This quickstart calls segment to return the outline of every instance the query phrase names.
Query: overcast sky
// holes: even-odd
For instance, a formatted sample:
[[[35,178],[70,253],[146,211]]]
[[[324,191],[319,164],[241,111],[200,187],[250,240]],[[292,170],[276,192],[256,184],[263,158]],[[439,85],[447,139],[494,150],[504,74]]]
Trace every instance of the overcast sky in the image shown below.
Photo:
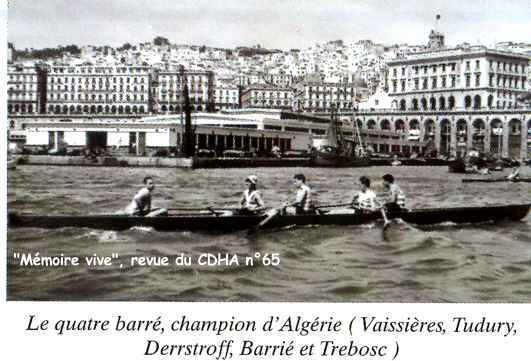
[[[466,41],[473,44],[490,45],[497,41],[531,42],[531,0],[431,0],[219,0],[9,0],[8,17],[8,40],[18,48],[32,47],[37,48],[71,44],[82,45],[121,45],[127,41],[133,44],[151,40],[158,35],[166,37],[173,43],[231,47],[260,44],[264,47],[286,49],[307,47],[318,42],[341,39],[347,42],[367,39],[386,44],[402,43],[417,44],[426,44],[429,30],[434,27],[436,13],[441,15],[440,28],[446,35],[447,44],[453,45]]]

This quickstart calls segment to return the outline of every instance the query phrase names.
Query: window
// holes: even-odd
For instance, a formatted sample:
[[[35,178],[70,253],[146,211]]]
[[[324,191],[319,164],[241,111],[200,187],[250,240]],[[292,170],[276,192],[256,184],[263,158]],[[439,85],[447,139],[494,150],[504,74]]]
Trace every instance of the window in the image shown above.
[[[437,78],[435,77],[433,78],[432,79],[432,89],[436,89],[437,87]]]
[[[475,85],[477,87],[481,86],[480,85],[480,74],[476,74]]]
[[[465,85],[467,88],[470,87],[470,83],[471,79],[470,78],[470,74],[466,74],[465,78],[466,80],[466,85]]]

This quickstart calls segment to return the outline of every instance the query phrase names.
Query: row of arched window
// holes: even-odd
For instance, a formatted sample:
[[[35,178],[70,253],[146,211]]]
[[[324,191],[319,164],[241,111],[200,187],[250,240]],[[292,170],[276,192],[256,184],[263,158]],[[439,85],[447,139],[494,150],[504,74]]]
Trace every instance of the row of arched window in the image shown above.
[[[79,105],[76,106],[72,105],[69,106],[65,105],[62,106],[58,105],[48,105],[48,113],[61,114],[77,114],[75,113],[96,114],[142,114],[146,112],[144,106],[140,106],[132,105],[134,106],[125,105],[127,106],[120,105],[116,106],[116,105],[109,106],[97,105],[99,106],[93,105],[92,106],[86,105],[83,106]]]
[[[445,97],[441,96],[437,98],[433,97],[427,98],[423,97],[419,99],[414,97],[408,105],[406,99],[401,99],[398,103],[398,109],[403,110],[422,110],[427,111],[448,110],[452,110],[456,108],[456,100],[454,96]],[[472,96],[468,95],[464,97],[462,107],[466,109],[481,109],[484,105],[482,101],[482,97],[479,95]],[[490,108],[494,106],[494,99],[493,95],[488,95],[486,106]]]

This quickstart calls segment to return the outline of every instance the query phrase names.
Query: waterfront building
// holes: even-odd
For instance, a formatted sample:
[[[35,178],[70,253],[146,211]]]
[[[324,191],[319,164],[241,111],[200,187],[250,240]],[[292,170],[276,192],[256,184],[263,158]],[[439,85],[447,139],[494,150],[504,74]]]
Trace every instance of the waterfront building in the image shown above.
[[[242,108],[257,108],[280,109],[290,109],[292,106],[293,92],[291,88],[285,87],[277,87],[273,85],[265,84],[254,84],[245,88],[242,92]]]
[[[90,118],[74,114],[64,117],[46,114],[18,116],[26,135],[26,147],[51,149],[61,146],[70,150],[75,149],[94,148],[105,149],[112,154],[148,155],[163,149],[168,150],[179,148],[182,141],[184,128],[179,115],[162,115],[142,117],[138,115],[97,115]],[[192,113],[192,121],[195,131],[197,149],[215,150],[219,155],[228,150],[234,150],[258,152],[262,151],[269,152],[276,145],[283,151],[306,151],[312,146],[312,135],[325,133],[328,125],[324,122],[303,121],[293,118],[285,117],[281,111],[268,109],[244,109],[213,113]]]
[[[388,87],[390,94],[396,101],[398,110],[451,110],[498,109],[515,108],[519,105],[517,99],[527,92],[527,69],[529,65],[529,58],[524,55],[495,50],[481,46],[466,48],[443,49],[412,54],[405,57],[389,61]]]
[[[8,114],[23,114],[39,112],[40,104],[44,101],[39,95],[41,94],[40,89],[41,70],[36,66],[32,66],[17,64],[17,65],[8,65],[7,86],[7,104]],[[12,121],[9,128],[14,128],[16,124]]]
[[[182,92],[184,88],[184,79],[187,82],[192,111],[214,111],[215,98],[215,86],[214,73],[210,71],[189,71],[177,66],[171,66],[167,65],[162,69],[155,71],[155,83],[154,100],[155,98],[154,112],[167,113],[181,113],[182,103]]]
[[[455,111],[404,111],[384,109],[375,109],[340,114],[344,136],[358,142],[357,133],[361,134],[362,142],[377,152],[418,153],[430,148],[441,154],[452,156],[473,149],[512,158],[531,159],[531,109],[514,109]],[[96,144],[108,147],[124,147],[137,139],[145,139],[149,151],[173,146],[182,135],[180,115],[141,116],[137,115],[95,115],[88,118],[82,115],[12,114],[8,119],[22,125],[20,135],[26,135],[28,147],[51,146],[58,143],[53,139],[62,139],[71,147],[87,147]],[[283,139],[283,149],[305,150],[313,139],[325,136],[330,120],[329,114],[291,112],[277,109],[236,109],[223,110],[218,113],[192,113],[192,119],[202,140],[212,146],[213,136],[248,136],[258,138],[271,138],[264,147],[276,138]],[[225,146],[241,143],[225,138],[215,138]],[[144,135],[129,135],[129,133],[141,132],[146,129]]]
[[[45,91],[46,105],[46,112],[52,114],[144,114],[150,112],[150,80],[151,68],[146,66],[121,65],[123,66],[85,65],[74,66],[70,65],[54,65],[46,66],[47,75]]]
[[[432,147],[438,154],[453,157],[459,154],[464,155],[473,150],[490,153],[498,156],[519,159],[531,159],[531,109],[526,109],[481,109],[459,110],[438,110],[432,111],[380,109],[362,110],[354,114],[354,118],[365,139],[376,151],[386,153],[393,152],[408,153],[412,151],[411,144],[405,143],[413,138],[420,148]]]

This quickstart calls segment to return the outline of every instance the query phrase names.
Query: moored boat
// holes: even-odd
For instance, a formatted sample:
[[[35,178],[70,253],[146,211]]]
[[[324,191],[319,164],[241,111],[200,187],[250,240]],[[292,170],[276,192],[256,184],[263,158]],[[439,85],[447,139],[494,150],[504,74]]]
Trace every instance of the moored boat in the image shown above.
[[[355,156],[354,149],[355,140],[346,140],[342,131],[342,122],[337,118],[337,114],[334,110],[324,139],[314,139],[314,145],[315,149],[310,160],[310,165],[317,167],[365,167],[370,166],[370,159],[363,157]],[[361,137],[357,142],[361,145]]]
[[[531,183],[531,178],[520,178],[509,180],[511,179],[503,178],[471,178],[467,179],[462,179],[462,182],[465,183],[479,182],[484,183],[502,182],[523,183]]]
[[[152,227],[157,230],[162,231],[188,230],[193,231],[232,231],[252,228],[258,225],[267,216],[263,215],[233,215],[229,213],[214,213],[179,214],[157,217],[144,217],[117,215],[95,215],[75,216],[53,215],[33,215],[10,213],[8,219],[9,228],[20,227],[55,228],[68,227],[82,227],[109,230],[123,230],[137,226]],[[427,225],[447,222],[462,223],[471,223],[510,220],[515,221],[522,219],[528,214],[531,204],[516,205],[471,207],[421,209],[387,214],[391,218],[400,218],[409,223]],[[267,223],[266,228],[274,228],[290,226],[327,225],[356,225],[373,222],[381,219],[381,213],[377,211],[368,213],[337,213],[278,216]]]

